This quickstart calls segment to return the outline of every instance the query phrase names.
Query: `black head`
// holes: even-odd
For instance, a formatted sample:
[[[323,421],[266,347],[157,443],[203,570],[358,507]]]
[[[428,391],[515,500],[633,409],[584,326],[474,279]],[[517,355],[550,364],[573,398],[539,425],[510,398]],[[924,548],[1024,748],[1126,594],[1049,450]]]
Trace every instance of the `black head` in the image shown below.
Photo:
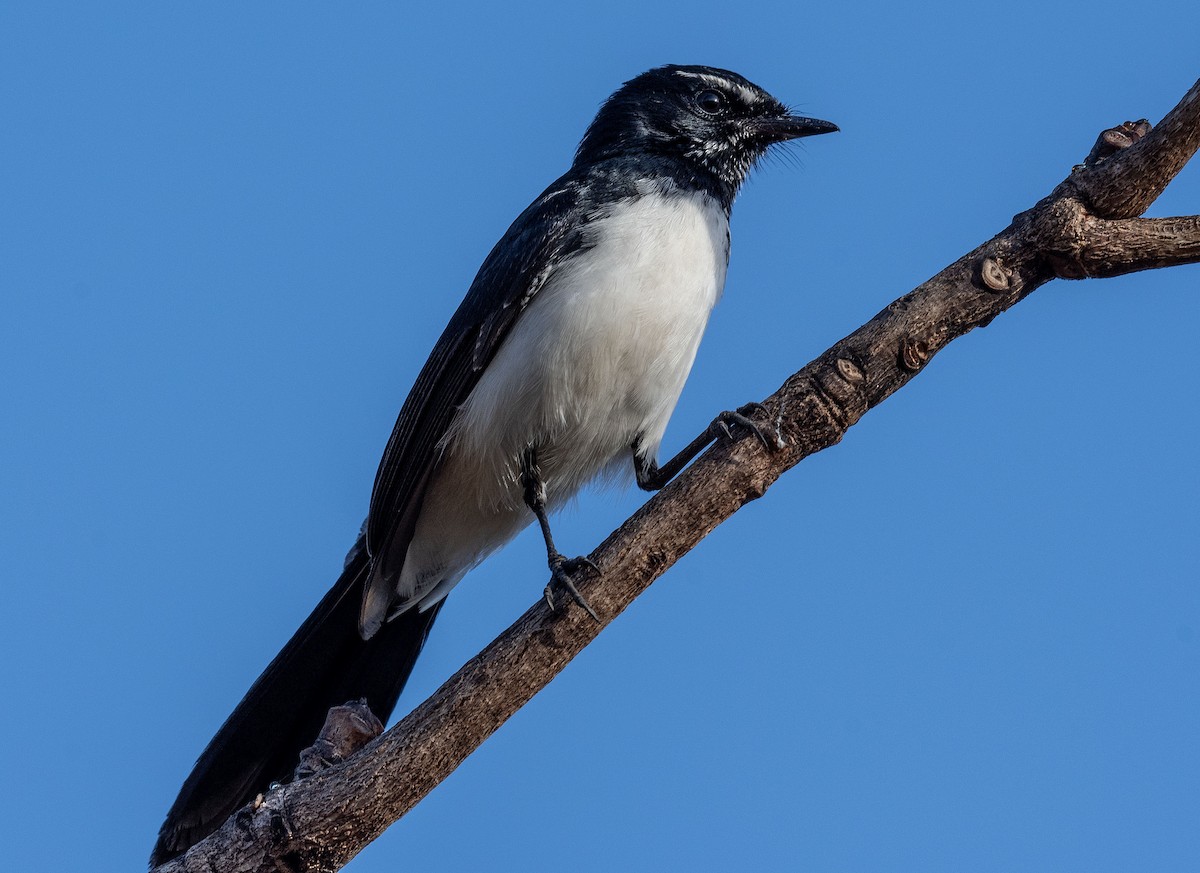
[[[679,159],[712,176],[735,192],[753,165],[773,143],[839,130],[831,123],[791,114],[785,106],[765,91],[734,72],[710,67],[669,65],[650,70],[634,78],[608,98],[587,131],[576,153],[576,165],[627,154],[653,154]]]

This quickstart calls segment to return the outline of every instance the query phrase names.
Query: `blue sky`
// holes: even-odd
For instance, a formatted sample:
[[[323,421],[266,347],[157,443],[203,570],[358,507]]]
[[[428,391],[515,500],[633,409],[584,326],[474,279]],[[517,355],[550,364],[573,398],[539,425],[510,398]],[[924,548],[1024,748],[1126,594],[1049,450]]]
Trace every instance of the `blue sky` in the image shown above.
[[[720,410],[766,395],[798,367],[1039,199],[1086,154],[1099,130],[1131,117],[1161,118],[1197,77],[1198,12],[1185,4],[809,4],[700,3],[685,4],[338,4],[10,4],[0,15],[3,80],[0,372],[0,688],[9,713],[0,723],[7,770],[0,808],[7,869],[140,870],[165,811],[202,745],[331,582],[364,514],[378,457],[410,382],[489,247],[527,202],[563,170],[598,103],[624,80],[658,63],[704,63],[736,69],[791,104],[843,127],[758,171],[734,209],[731,275],[664,446],[679,447]],[[805,462],[682,561],[426,801],[351,864],[350,871],[573,870],[1193,870],[1200,851],[1200,608],[1194,355],[1200,267],[1051,287],[939,355],[919,379],[870,415],[837,447]],[[467,578],[450,598],[401,706],[420,700],[537,598],[546,579],[540,541],[530,532]],[[642,498],[634,491],[589,493],[555,527],[565,551],[590,551]],[[1200,169],[1189,167],[1152,210],[1156,216],[1200,212]]]

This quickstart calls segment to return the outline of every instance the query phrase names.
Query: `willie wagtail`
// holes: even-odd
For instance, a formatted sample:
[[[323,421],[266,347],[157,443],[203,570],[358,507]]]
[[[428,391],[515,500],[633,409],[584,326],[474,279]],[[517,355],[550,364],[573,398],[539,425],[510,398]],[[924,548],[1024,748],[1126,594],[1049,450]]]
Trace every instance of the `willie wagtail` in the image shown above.
[[[590,612],[572,580],[589,562],[564,558],[554,546],[546,516],[599,474],[632,468],[639,487],[657,490],[732,423],[758,430],[742,413],[725,413],[671,461],[658,465],[657,450],[726,277],[731,203],[753,165],[775,143],[838,130],[832,123],[792,114],[768,93],[735,73],[710,67],[672,65],[653,69],[629,81],[605,102],[579,144],[572,167],[533,201],[492,249],[412,387],[381,459],[366,522],[337,582],[245,696],[204,751],[167,816],[150,860],[156,864],[178,855],[210,833],[272,781],[284,781],[318,732],[329,707],[362,697],[382,720],[388,719],[445,596],[466,572],[536,519],[543,530],[551,573],[548,600],[560,589]]]

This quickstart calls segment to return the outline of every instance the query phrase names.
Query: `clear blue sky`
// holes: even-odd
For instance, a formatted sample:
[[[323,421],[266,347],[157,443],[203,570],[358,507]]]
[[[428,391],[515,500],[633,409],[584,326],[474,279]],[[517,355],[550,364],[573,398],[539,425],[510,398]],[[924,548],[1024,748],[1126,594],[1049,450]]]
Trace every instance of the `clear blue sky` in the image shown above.
[[[1,14],[0,242],[0,624],[0,746],[6,750],[0,813],[6,870],[140,870],[178,785],[212,732],[334,578],[365,511],[378,456],[413,377],[489,247],[526,203],[563,170],[598,103],[626,78],[665,61],[730,67],[842,129],[760,169],[735,207],[730,279],[665,444],[677,448],[721,409],[765,396],[795,369],[1046,194],[1089,149],[1099,129],[1129,118],[1162,116],[1200,74],[1197,7],[1179,3],[657,4],[619,0],[604,4],[9,4]],[[1200,472],[1195,371],[1200,267],[1099,282],[1055,284],[939,356],[919,379],[702,543],[416,810],[352,863],[350,871],[577,870],[1063,871],[1195,870],[1200,851]],[[546,577],[540,541],[530,533],[470,576],[451,597],[402,705],[421,699],[538,597]],[[558,522],[565,550],[588,552],[640,502],[640,494],[593,492]],[[1188,168],[1151,214],[1200,213],[1200,167]]]

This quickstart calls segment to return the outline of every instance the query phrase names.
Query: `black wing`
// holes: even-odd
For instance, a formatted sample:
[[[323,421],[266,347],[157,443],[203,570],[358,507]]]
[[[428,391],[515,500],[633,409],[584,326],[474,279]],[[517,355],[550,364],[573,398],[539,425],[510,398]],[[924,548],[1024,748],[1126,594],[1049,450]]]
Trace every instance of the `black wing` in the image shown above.
[[[585,248],[584,227],[593,217],[579,208],[581,182],[568,173],[544,192],[515,221],[490,252],[463,301],[439,339],[402,408],[382,458],[375,480],[367,526],[367,544],[374,563],[368,585],[382,581],[393,585],[403,565],[427,484],[436,463],[438,443],[447,431],[457,408],[465,401],[516,320],[559,264]]]

